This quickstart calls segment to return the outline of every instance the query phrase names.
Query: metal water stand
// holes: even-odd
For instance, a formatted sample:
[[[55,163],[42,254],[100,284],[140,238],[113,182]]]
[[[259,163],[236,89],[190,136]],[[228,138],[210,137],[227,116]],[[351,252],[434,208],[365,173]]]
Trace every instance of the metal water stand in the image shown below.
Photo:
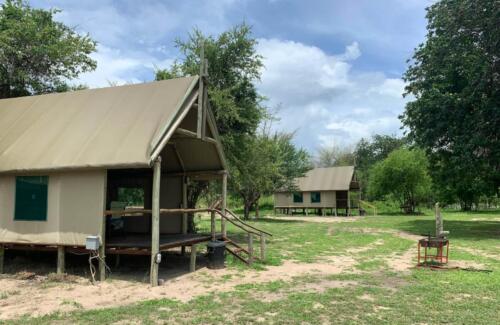
[[[430,234],[425,238],[418,240],[418,267],[437,267],[443,264],[447,264],[449,256],[449,241],[447,237],[449,233],[448,231],[443,231],[443,222],[440,210],[439,203],[436,203],[435,208],[435,221],[436,225],[434,238]],[[422,248],[425,249],[422,255]]]

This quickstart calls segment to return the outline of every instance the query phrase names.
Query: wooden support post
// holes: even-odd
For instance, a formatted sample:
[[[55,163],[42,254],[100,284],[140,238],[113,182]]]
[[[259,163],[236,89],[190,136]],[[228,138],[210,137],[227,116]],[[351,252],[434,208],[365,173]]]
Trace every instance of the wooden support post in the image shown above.
[[[57,274],[64,274],[65,272],[65,247],[63,246],[58,246],[57,263]]]
[[[266,249],[265,234],[261,233],[260,236],[260,245],[261,261],[265,261],[266,257],[265,251]]]
[[[224,216],[226,215],[227,201],[227,173],[222,174],[222,207],[221,211]],[[227,236],[226,223],[225,219],[221,217],[221,230],[222,236],[225,238]]]
[[[194,272],[196,269],[196,262],[197,246],[198,245],[194,244],[191,246],[190,259],[190,272]]]
[[[105,257],[106,259],[105,252],[105,248],[106,228],[106,216],[104,216],[103,219],[101,233],[101,240],[98,252],[100,258],[99,259],[99,280],[103,282],[106,278],[106,270]]]
[[[205,95],[204,88],[204,66],[205,62],[204,55],[204,47],[202,44],[200,51],[200,69],[199,78],[198,95],[198,99],[197,126],[197,136],[200,140],[203,136],[202,131],[203,116],[204,102],[204,93]]]
[[[347,191],[347,216],[350,216],[351,214],[350,193],[350,191]]]
[[[151,232],[152,230],[151,253],[151,261],[150,278],[150,282],[151,286],[158,286],[158,273],[159,265],[157,262],[157,256],[159,253],[159,249],[160,217],[160,195],[161,173],[161,157],[159,157],[154,161],[153,180],[153,184],[152,213]]]
[[[251,233],[248,233],[248,252],[249,258],[248,256],[248,261],[250,265],[253,263],[253,237]]]
[[[215,212],[213,211],[211,211],[211,240],[214,241],[216,240],[216,235],[215,218]]]
[[[186,209],[188,208],[187,203],[187,192],[188,178],[184,175],[182,182],[182,206],[185,210]],[[185,212],[183,213],[182,214],[182,234],[187,234],[188,226],[188,216],[186,212]],[[181,255],[185,255],[185,246],[181,246]]]
[[[105,253],[106,233],[106,226],[107,216],[103,216],[101,224],[100,235],[100,245],[98,251],[99,257],[99,281],[105,281],[106,277],[106,257]],[[105,173],[105,182],[103,192],[103,210],[105,211],[107,207],[106,205],[107,199],[107,185],[108,187],[107,180],[108,176],[106,171]]]
[[[5,250],[4,245],[0,245],[0,274],[3,274],[4,272],[4,264]]]

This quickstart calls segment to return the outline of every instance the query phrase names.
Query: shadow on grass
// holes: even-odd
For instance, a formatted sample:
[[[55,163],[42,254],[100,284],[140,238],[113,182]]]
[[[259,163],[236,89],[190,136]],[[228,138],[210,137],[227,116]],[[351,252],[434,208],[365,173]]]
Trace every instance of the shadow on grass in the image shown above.
[[[473,240],[490,239],[500,239],[500,221],[492,221],[486,220],[482,221],[456,220],[444,220],[444,229],[450,232],[450,238],[475,239]],[[418,219],[399,224],[400,229],[406,231],[419,235],[424,235],[429,233],[434,234],[435,228],[435,220],[426,220]]]
[[[260,218],[250,220],[253,222],[260,223],[258,222],[275,223],[301,223],[304,221],[299,220],[281,219],[279,219],[279,217],[274,218],[260,217]]]

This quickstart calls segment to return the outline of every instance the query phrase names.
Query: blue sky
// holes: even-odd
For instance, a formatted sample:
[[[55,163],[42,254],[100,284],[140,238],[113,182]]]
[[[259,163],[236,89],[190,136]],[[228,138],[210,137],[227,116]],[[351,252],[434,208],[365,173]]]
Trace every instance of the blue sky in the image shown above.
[[[369,137],[374,134],[401,134],[399,117],[407,100],[401,97],[404,86],[401,76],[414,49],[425,37],[425,8],[431,4],[431,0],[342,0],[294,1],[280,0],[158,1],[154,0],[134,1],[87,0],[83,1],[37,0],[30,3],[37,7],[57,7],[63,11],[56,18],[82,32],[87,32],[99,43],[97,52],[93,56],[98,62],[98,70],[81,76],[79,81],[93,87],[108,86],[110,82],[121,84],[150,81],[154,78],[154,67],[168,67],[179,55],[173,44],[175,38],[184,38],[193,27],[214,35],[244,21],[252,26],[255,37],[259,39],[258,52],[264,56],[265,68],[262,72],[262,80],[257,85],[261,93],[269,98],[266,104],[271,108],[280,107],[277,112],[279,119],[274,128],[297,132],[295,142],[313,153],[321,146],[351,146],[362,137]]]

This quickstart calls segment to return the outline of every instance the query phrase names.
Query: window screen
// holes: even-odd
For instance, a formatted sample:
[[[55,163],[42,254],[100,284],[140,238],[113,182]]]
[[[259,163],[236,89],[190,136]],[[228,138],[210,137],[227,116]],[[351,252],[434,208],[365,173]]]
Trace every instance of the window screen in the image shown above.
[[[311,192],[311,203],[320,203],[321,201],[321,193],[319,192]]]
[[[296,203],[302,203],[303,201],[303,193],[293,193],[293,202]]]
[[[43,221],[47,220],[47,210],[48,188],[48,176],[23,176],[21,177],[16,177],[16,186],[15,211],[14,220],[24,220]]]

